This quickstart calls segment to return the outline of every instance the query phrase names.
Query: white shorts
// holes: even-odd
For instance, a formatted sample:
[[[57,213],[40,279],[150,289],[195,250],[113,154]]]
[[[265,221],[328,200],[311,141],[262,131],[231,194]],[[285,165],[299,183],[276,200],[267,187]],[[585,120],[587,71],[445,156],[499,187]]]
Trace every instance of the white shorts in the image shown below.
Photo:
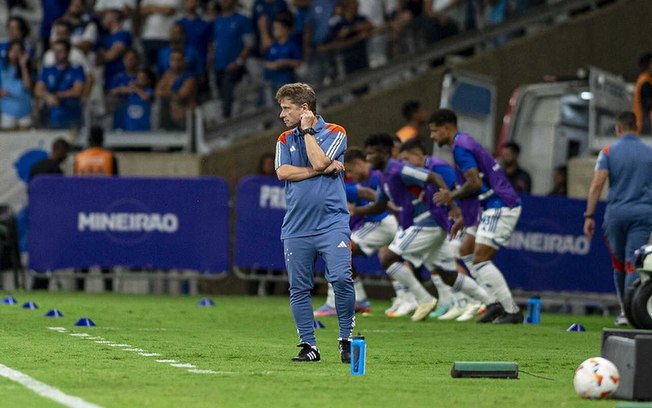
[[[377,222],[366,222],[358,229],[352,233],[351,239],[365,255],[370,256],[377,252],[381,248],[391,243],[398,231],[398,223],[396,217],[389,215]]]
[[[424,266],[431,268],[435,265],[447,270],[454,270],[454,262],[452,267],[445,263],[454,261],[451,246],[444,243],[447,241],[447,233],[441,227],[422,227],[412,226],[405,230],[399,230],[389,247],[391,251],[418,267]]]
[[[18,127],[28,128],[32,126],[32,119],[31,114],[23,117],[17,117],[4,113],[2,113],[0,117],[0,128],[5,129],[14,129]]]
[[[478,226],[476,237],[476,242],[493,248],[498,249],[506,244],[509,240],[515,228],[521,213],[521,205],[513,208],[506,207],[486,209],[482,212],[480,222]]]

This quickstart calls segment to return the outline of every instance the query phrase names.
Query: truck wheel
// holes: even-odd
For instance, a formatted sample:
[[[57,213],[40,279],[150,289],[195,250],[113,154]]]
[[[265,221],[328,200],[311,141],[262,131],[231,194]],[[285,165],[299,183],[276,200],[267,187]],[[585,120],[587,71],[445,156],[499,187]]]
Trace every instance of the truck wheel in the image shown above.
[[[640,328],[632,310],[632,302],[635,294],[637,290],[640,286],[642,281],[638,277],[630,286],[626,288],[623,301],[624,312],[630,325],[635,328]]]
[[[637,289],[631,302],[632,312],[638,324],[637,328],[647,330],[652,329],[652,280],[648,280]]]

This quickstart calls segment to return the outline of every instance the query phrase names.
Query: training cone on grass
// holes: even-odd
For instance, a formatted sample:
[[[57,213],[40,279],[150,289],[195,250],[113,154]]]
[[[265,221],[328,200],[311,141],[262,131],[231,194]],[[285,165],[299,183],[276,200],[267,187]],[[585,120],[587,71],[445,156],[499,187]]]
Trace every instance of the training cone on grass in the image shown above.
[[[585,332],[586,330],[584,326],[582,325],[577,323],[573,323],[567,330],[569,332]]]
[[[322,322],[318,320],[314,320],[314,322],[313,324],[315,329],[324,329],[325,327],[325,326]]]
[[[14,297],[10,296],[5,296],[3,299],[3,304],[17,304],[17,300]]]
[[[38,309],[38,307],[35,302],[31,301],[26,301],[22,306],[23,308],[28,309]]]
[[[80,318],[75,324],[75,326],[96,326],[96,324],[89,318],[87,318],[83,317],[85,318]]]
[[[53,317],[57,318],[59,317],[63,317],[63,315],[60,311],[56,309],[51,309],[53,310],[49,310],[45,315],[47,317]]]
[[[203,307],[211,307],[215,305],[213,301],[211,299],[207,298],[203,298],[198,302],[198,306]]]

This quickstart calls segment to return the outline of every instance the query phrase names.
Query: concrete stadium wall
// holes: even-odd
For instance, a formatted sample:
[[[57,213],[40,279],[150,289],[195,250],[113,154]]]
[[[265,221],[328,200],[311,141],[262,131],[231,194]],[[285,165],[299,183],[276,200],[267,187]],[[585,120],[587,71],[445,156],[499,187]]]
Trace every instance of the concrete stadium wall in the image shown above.
[[[419,99],[432,110],[439,105],[442,74],[447,67],[454,67],[487,75],[495,79],[497,94],[497,122],[495,126],[497,134],[512,90],[521,84],[541,82],[544,75],[551,74],[571,76],[575,74],[578,68],[593,65],[624,76],[627,81],[634,81],[638,71],[638,60],[640,53],[651,51],[649,40],[652,36],[652,0],[632,0],[619,3],[573,19],[564,24],[551,28],[547,28],[523,38],[514,40],[496,51],[465,59],[436,68],[395,87],[363,98],[351,104],[341,106],[322,112],[327,120],[343,125],[349,133],[349,145],[361,145],[367,134],[384,131],[393,132],[402,125],[403,119],[400,113],[402,103],[409,99]],[[200,174],[224,177],[233,188],[239,178],[255,172],[259,156],[266,152],[273,152],[277,136],[283,129],[280,122],[276,129],[256,134],[224,150],[202,157],[195,157]],[[123,161],[125,168],[132,168],[136,171],[152,170],[144,164],[142,155],[125,154]],[[176,154],[155,156],[164,163],[154,167],[166,172],[162,175],[170,175],[168,167],[178,160],[185,160]],[[192,166],[181,166],[178,170],[192,172],[196,167]],[[128,163],[133,160],[139,163],[132,165]]]

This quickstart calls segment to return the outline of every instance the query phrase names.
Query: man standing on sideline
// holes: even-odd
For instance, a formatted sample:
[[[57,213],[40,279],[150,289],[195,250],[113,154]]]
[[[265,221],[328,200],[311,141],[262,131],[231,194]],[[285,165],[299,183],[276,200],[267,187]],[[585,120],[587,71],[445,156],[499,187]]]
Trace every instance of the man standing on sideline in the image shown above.
[[[504,172],[515,191],[519,193],[531,193],[531,178],[529,173],[521,167],[519,162],[520,146],[515,142],[510,141],[502,145],[501,162]]]
[[[89,144],[88,148],[76,155],[74,165],[74,174],[80,176],[118,176],[118,164],[115,155],[110,151],[104,148],[104,131],[101,126],[91,126],[88,140]],[[113,291],[113,282],[111,278],[104,279],[104,289],[107,291]],[[84,290],[85,283],[84,279],[77,279],[77,290]],[[107,268],[103,268],[101,273],[107,274],[112,271]],[[82,269],[81,273],[88,273],[88,269]]]
[[[34,179],[35,176],[43,174],[57,174],[62,175],[63,173],[61,166],[68,156],[70,148],[69,144],[64,138],[57,138],[52,144],[50,155],[46,158],[35,163],[30,170],[30,181]]]
[[[35,163],[30,170],[30,183],[37,176],[44,174],[59,175],[64,175],[60,165],[67,159],[70,148],[69,144],[64,138],[58,138],[52,143],[50,156]],[[32,290],[39,289],[48,289],[49,285],[49,273],[35,276],[32,285]]]
[[[637,118],[633,112],[626,111],[616,117],[616,132],[618,140],[600,151],[588,195],[584,226],[585,236],[592,237],[595,231],[594,213],[606,181],[609,182],[608,200],[602,228],[611,253],[614,272],[614,280],[618,297],[621,307],[621,312],[616,319],[616,325],[628,324],[623,311],[623,298],[626,290],[639,277],[631,262],[635,250],[647,243],[652,232],[652,148],[644,144],[637,135]]]
[[[438,204],[448,204],[454,200],[477,196],[481,204],[481,216],[477,229],[471,271],[472,275],[497,302],[488,305],[486,312],[477,322],[482,323],[523,323],[523,314],[513,299],[510,289],[503,275],[492,260],[498,249],[507,243],[516,225],[521,213],[521,199],[511,186],[507,178],[497,162],[477,141],[467,134],[458,131],[457,116],[451,109],[439,109],[432,114],[429,124],[431,138],[440,146],[448,145],[451,149],[457,172],[463,176],[464,182],[461,187],[453,191],[441,190],[433,195]]]
[[[111,151],[104,149],[104,129],[98,126],[91,126],[88,141],[90,146],[85,150],[81,152],[75,157],[74,170],[74,175],[93,176],[118,176],[118,167],[117,160]]]
[[[276,145],[275,168],[279,180],[284,180],[287,208],[281,232],[290,287],[290,303],[300,341],[300,352],[292,361],[305,362],[320,361],[320,352],[316,345],[311,295],[314,285],[314,263],[317,256],[321,256],[326,266],[325,278],[334,288],[336,310],[339,323],[339,347],[342,363],[350,363],[350,339],[354,323],[354,308],[355,298],[351,267],[349,215],[345,193],[343,157],[347,146],[347,137],[345,129],[338,125],[325,122],[321,116],[316,116],[316,94],[309,85],[302,83],[291,83],[281,87],[275,95],[281,109],[280,117],[289,130],[280,135]]]

